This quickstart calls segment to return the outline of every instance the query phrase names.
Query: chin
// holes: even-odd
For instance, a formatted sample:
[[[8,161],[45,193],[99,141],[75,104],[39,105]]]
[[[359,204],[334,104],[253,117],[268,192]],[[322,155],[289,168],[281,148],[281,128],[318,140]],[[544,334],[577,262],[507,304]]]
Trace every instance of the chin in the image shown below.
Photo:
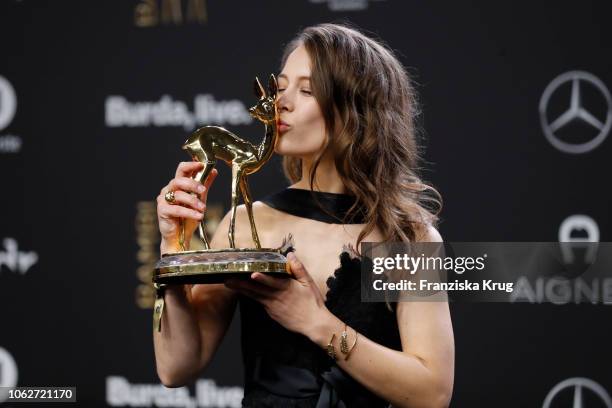
[[[308,155],[308,152],[305,152],[303,146],[298,146],[300,145],[288,140],[284,140],[280,139],[275,148],[275,153],[283,156],[296,157],[301,157],[304,155]]]
[[[275,153],[284,156],[295,157],[299,158],[310,157],[316,155],[320,148],[320,146],[308,146],[302,141],[291,140],[290,138],[282,139],[283,135],[277,143],[275,147]]]
[[[304,157],[305,155],[300,152],[291,150],[283,149],[277,149],[276,148],[275,153],[281,156],[291,157],[300,158]]]

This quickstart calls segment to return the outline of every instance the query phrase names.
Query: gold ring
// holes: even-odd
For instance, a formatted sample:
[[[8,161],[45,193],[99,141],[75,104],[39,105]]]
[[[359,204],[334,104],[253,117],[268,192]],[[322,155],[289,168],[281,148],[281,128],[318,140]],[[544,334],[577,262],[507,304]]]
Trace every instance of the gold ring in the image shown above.
[[[174,204],[176,201],[175,197],[175,193],[174,191],[170,191],[166,193],[164,197],[166,201],[170,204]]]

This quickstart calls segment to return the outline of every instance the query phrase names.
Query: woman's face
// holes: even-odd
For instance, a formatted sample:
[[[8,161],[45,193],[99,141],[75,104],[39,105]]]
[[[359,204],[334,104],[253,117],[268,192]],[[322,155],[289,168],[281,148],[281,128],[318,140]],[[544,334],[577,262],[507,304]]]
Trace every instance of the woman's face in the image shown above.
[[[310,81],[311,69],[311,60],[304,46],[299,46],[289,56],[284,67],[278,77],[278,100],[277,104],[280,117],[280,137],[277,143],[275,151],[280,155],[293,156],[304,158],[314,155],[323,148],[326,138],[325,122],[318,103],[313,95]]]

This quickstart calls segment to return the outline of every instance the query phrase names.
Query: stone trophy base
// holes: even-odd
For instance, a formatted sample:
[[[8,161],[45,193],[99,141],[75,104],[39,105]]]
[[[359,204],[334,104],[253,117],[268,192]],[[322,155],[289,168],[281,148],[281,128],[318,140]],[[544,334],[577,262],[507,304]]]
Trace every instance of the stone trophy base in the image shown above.
[[[225,249],[216,249],[187,251],[164,254],[155,266],[153,282],[159,285],[176,284],[203,284],[222,283],[229,278],[249,278],[252,272],[260,272],[280,277],[290,277],[291,275],[286,257],[281,253],[279,249],[267,248],[256,249],[252,248],[227,248]]]

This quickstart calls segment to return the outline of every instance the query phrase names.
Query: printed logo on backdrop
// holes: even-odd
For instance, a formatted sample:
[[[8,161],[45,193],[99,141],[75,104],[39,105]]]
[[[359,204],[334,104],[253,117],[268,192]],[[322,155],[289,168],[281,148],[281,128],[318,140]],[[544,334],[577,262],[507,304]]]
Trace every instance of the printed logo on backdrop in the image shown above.
[[[155,406],[160,407],[166,406],[192,408],[241,407],[245,389],[239,386],[218,386],[213,379],[198,379],[195,384],[195,396],[191,395],[188,387],[172,388],[167,388],[160,384],[132,384],[126,378],[119,376],[108,376],[106,380],[106,402],[109,406],[118,407],[132,407],[136,406],[145,407]]]
[[[16,113],[17,107],[17,99],[15,90],[9,81],[1,75],[0,78],[0,153],[16,153],[21,150],[22,142],[21,138],[18,136],[10,134],[4,134],[3,132],[11,123]]]
[[[146,28],[147,27],[155,27],[161,24],[166,25],[173,25],[177,26],[185,24],[203,24],[207,23],[208,17],[207,9],[205,0],[142,0],[136,6],[134,12],[134,24],[138,27]]]
[[[567,264],[575,263],[576,258],[574,249],[585,248],[586,252],[583,259],[585,263],[593,263],[597,254],[597,245],[593,245],[588,243],[598,243],[600,239],[599,227],[596,221],[587,215],[576,214],[568,217],[560,224],[558,235],[559,242],[572,242],[571,246],[562,246],[563,261]],[[576,234],[581,234],[582,236]]]
[[[356,11],[368,9],[370,3],[375,2],[380,2],[386,0],[309,0],[310,2],[315,4],[326,3],[331,11]]]
[[[17,386],[18,378],[18,372],[17,365],[14,359],[10,353],[4,348],[0,347],[0,389],[4,387],[13,387]],[[8,393],[4,394],[0,390],[0,404],[8,398]]]
[[[105,105],[105,123],[107,127],[160,127],[179,126],[189,131],[200,125],[213,123],[217,125],[249,125],[253,119],[248,113],[246,105],[238,99],[217,101],[211,94],[199,94],[194,97],[193,110],[190,110],[187,103],[164,94],[159,101],[141,101],[135,102],[129,101],[124,96],[116,95],[111,95],[106,98]]]
[[[39,258],[37,253],[32,251],[20,251],[16,239],[7,237],[2,240],[3,248],[0,249],[0,275],[3,269],[7,269],[11,272],[18,274],[23,275],[34,265],[37,263]]]
[[[547,395],[542,406],[544,408],[552,408],[572,406],[574,408],[585,408],[598,407],[612,408],[612,400],[606,389],[596,382],[590,379],[581,377],[573,377],[565,380],[555,385]],[[598,401],[598,403],[586,404],[584,402],[587,397],[589,401]]]
[[[573,154],[587,153],[598,147],[607,137],[612,126],[612,98],[608,89],[602,81],[591,73],[580,71],[570,71],[556,77],[545,89],[540,101],[539,107],[540,121],[545,137],[554,147],[563,152]]]
[[[555,278],[548,279],[538,278],[531,281],[523,275],[517,279],[515,291],[511,297],[512,302],[527,301],[531,303],[541,303],[548,302],[558,305],[564,305],[570,303],[612,304],[612,278],[606,275],[597,277],[589,276],[593,264],[597,262],[598,254],[600,247],[600,232],[597,222],[591,217],[581,214],[575,214],[568,217],[561,222],[558,232],[558,237],[560,253],[560,270],[556,273]]]

